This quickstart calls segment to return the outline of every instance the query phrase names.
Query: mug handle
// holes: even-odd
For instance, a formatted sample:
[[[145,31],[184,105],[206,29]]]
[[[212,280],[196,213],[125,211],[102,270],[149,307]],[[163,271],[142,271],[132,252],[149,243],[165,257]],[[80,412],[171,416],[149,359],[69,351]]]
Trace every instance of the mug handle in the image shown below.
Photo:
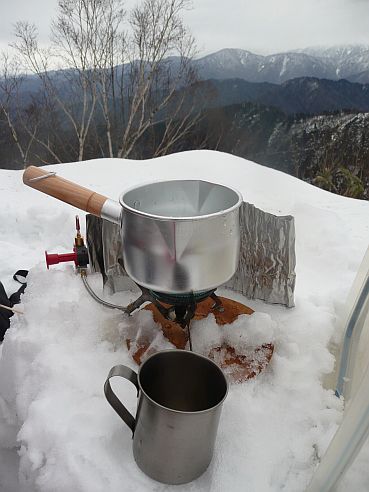
[[[125,407],[118,398],[113,391],[110,384],[110,378],[115,376],[119,376],[124,378],[132,382],[136,386],[137,390],[137,395],[138,397],[139,389],[137,375],[132,369],[123,365],[117,365],[112,367],[105,382],[104,387],[104,392],[107,399],[109,403],[121,418],[128,426],[132,431],[132,436],[133,436],[136,424],[135,418],[131,414]]]

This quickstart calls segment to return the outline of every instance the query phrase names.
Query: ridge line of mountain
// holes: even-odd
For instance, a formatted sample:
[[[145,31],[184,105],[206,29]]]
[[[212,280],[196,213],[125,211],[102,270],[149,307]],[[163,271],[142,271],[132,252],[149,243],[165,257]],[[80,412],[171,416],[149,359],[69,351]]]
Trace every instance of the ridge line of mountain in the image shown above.
[[[207,99],[200,97],[198,101],[199,106],[203,108],[219,107],[246,102],[252,102],[275,107],[287,114],[294,114],[301,113],[313,115],[331,112],[352,110],[358,112],[369,111],[369,84],[352,83],[344,79],[336,81],[328,79],[320,79],[313,77],[301,77],[286,81],[282,84],[276,84],[265,82],[249,82],[239,78],[229,79],[210,79],[199,83],[204,86],[203,92],[211,94]]]
[[[360,82],[365,83],[369,82],[369,46],[363,45],[349,45],[324,48],[309,48],[276,53],[268,55],[259,55],[247,50],[235,48],[225,48],[216,52],[194,60],[194,65],[198,70],[201,77],[205,79],[214,78],[241,78],[253,82],[262,82],[281,83],[292,78],[307,76],[337,80],[345,78],[353,82]]]

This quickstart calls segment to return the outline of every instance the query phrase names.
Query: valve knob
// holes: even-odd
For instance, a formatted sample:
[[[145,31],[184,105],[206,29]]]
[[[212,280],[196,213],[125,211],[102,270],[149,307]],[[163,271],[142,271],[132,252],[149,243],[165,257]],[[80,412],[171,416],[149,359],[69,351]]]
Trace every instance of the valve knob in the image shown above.
[[[75,251],[71,253],[61,254],[50,254],[45,251],[46,264],[48,269],[49,269],[50,265],[52,265],[64,262],[74,261],[74,262],[77,267],[77,252]]]
[[[75,218],[76,230],[76,234],[74,243],[73,252],[64,254],[50,254],[45,251],[46,264],[48,269],[52,265],[64,262],[74,261],[76,269],[86,268],[89,263],[88,251],[84,243],[83,238],[80,233],[80,224],[78,214]]]

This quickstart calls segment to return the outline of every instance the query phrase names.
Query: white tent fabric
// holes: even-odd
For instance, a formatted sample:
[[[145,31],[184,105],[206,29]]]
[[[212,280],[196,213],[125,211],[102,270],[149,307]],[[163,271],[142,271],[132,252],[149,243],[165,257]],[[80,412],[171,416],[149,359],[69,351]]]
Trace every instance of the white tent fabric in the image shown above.
[[[349,295],[346,305],[345,328],[338,375],[337,380],[337,394],[344,397],[348,406],[350,399],[356,392],[360,383],[367,366],[369,358],[369,328],[365,329],[369,306],[369,247],[360,266],[360,267]]]
[[[306,492],[326,492],[333,491],[344,474],[353,462],[369,435],[369,248],[368,248],[348,297],[343,323],[346,328],[341,350],[340,364],[338,368],[336,394],[345,398],[345,410],[343,420],[320,463]]]

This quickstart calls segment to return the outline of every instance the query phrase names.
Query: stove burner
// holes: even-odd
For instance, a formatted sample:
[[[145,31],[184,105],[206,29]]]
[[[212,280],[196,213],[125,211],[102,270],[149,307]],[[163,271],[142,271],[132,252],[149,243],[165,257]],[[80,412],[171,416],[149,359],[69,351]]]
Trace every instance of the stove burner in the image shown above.
[[[222,305],[220,300],[215,293],[215,289],[208,291],[204,291],[181,294],[161,293],[149,290],[144,287],[140,286],[142,293],[140,297],[127,306],[125,311],[130,314],[140,307],[146,302],[152,302],[165,319],[175,322],[187,331],[190,348],[192,351],[192,345],[190,333],[190,323],[194,316],[198,304],[208,298],[214,299],[213,309],[222,310]]]
[[[192,292],[183,294],[179,294],[163,293],[153,291],[149,291],[153,296],[156,299],[160,302],[171,305],[176,306],[183,305],[187,305],[193,303],[193,302],[198,303],[210,296],[214,293],[216,289],[208,291]]]

